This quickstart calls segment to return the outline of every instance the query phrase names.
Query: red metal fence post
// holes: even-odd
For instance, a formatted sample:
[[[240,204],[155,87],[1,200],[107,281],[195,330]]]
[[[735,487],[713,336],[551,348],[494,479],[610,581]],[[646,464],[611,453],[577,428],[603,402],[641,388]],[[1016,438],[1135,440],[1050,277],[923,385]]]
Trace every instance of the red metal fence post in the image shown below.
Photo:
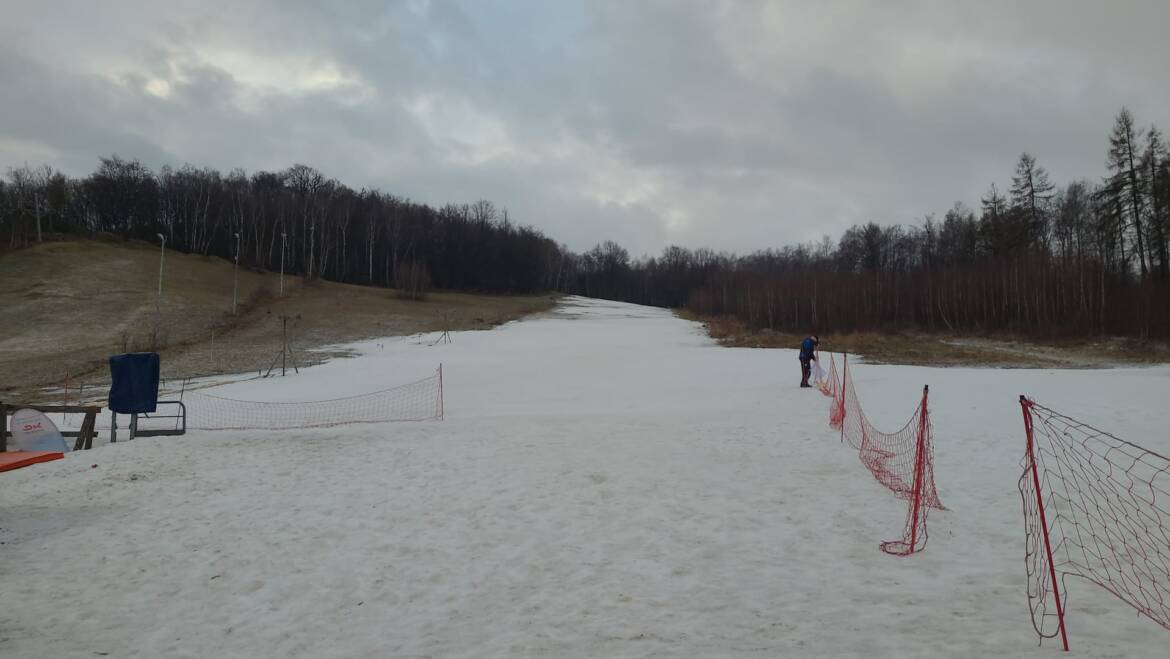
[[[843,353],[843,371],[841,387],[841,431],[840,438],[843,444],[844,436],[846,409],[845,407],[847,375],[847,353]]]
[[[1051,581],[1063,647],[1065,651],[1070,650],[1065,626],[1063,604],[1061,600],[1052,552],[1041,489],[1035,457],[1034,445],[1033,422],[1031,411],[1031,401],[1021,394],[1020,399],[1025,425],[1027,444],[1027,456],[1035,490],[1044,544],[1049,566],[1049,576]]]
[[[921,492],[925,457],[924,453],[927,424],[929,385],[924,386],[921,405],[915,462],[915,473],[913,487],[913,511],[911,519],[911,539],[908,553],[912,554],[915,550],[918,520],[921,507]]]

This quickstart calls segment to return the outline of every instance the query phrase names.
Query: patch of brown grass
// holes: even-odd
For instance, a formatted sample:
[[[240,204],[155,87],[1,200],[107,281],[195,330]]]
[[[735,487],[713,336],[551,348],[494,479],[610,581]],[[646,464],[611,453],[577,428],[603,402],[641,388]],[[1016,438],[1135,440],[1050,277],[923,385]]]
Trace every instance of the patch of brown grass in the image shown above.
[[[1170,361],[1170,343],[1120,338],[1089,338],[1042,341],[1006,334],[989,337],[976,337],[954,334],[899,331],[885,332],[821,333],[819,337],[821,351],[844,352],[859,355],[871,363],[941,366],[973,366],[1023,368],[1088,368],[1130,364],[1164,363]],[[733,316],[705,316],[683,309],[675,311],[679,317],[702,323],[710,336],[723,346],[745,348],[779,348],[798,349],[805,335],[767,329],[753,329]]]

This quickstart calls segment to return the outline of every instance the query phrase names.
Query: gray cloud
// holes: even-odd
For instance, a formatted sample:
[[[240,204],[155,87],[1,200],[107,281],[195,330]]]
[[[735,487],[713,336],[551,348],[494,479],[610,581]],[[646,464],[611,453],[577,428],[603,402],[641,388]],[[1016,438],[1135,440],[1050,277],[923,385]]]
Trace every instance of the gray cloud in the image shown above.
[[[1005,185],[1020,150],[1032,151],[1059,181],[1102,175],[1107,132],[1117,108],[1127,104],[1144,124],[1170,120],[1170,47],[1160,33],[1170,21],[1170,2],[1142,2],[898,2],[579,1],[453,2],[419,0],[346,2],[160,3],[17,3],[4,0],[5,27],[0,28],[0,166],[46,162],[78,176],[91,172],[99,156],[115,152],[157,166],[187,162],[221,168],[280,168],[306,162],[354,186],[373,186],[429,203],[490,198],[522,223],[532,224],[579,250],[611,237],[642,254],[672,243],[744,251],[834,235],[856,221],[911,222],[960,200],[972,205],[992,181]]]

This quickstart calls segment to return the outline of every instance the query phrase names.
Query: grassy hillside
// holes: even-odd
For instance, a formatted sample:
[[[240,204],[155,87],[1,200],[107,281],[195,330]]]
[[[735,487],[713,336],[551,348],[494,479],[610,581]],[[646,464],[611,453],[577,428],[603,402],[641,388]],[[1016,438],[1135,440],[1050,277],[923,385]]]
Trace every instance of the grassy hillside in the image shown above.
[[[0,394],[10,398],[46,385],[104,381],[107,356],[128,350],[147,350],[155,343],[161,346],[164,377],[181,377],[223,372],[242,372],[268,366],[280,347],[280,315],[290,315],[290,337],[300,360],[321,359],[330,353],[305,353],[306,349],[371,337],[409,334],[440,329],[482,329],[551,307],[555,299],[548,296],[489,296],[439,292],[420,302],[399,300],[391,290],[285,277],[285,296],[279,298],[279,274],[239,270],[238,314],[232,315],[233,266],[225,260],[170,252],[166,253],[158,331],[155,339],[159,247],[137,242],[85,240],[47,243],[28,249],[0,254]]]

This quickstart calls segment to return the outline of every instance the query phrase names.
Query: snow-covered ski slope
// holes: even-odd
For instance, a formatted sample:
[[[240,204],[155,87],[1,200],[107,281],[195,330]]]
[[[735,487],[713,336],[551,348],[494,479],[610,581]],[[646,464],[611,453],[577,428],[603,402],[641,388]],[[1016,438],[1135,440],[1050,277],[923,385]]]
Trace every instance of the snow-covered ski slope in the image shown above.
[[[950,510],[929,515],[930,541],[922,554],[900,559],[879,552],[878,543],[900,537],[906,506],[875,481],[827,424],[828,401],[814,389],[799,390],[796,352],[717,348],[697,326],[657,309],[570,297],[555,312],[488,331],[456,334],[454,344],[430,346],[397,337],[358,345],[359,357],[331,362],[287,378],[230,384],[222,394],[250,400],[321,399],[360,393],[427,376],[444,363],[446,421],[284,432],[205,432],[120,443],[0,476],[0,657],[618,657],[673,656],[1058,657],[1056,641],[1039,648],[1026,611],[1021,502],[1016,487],[1023,441],[1019,393],[1150,448],[1170,452],[1170,368],[1085,371],[941,369],[865,365],[849,360],[859,396],[871,421],[895,430],[912,414],[923,384],[930,384],[939,495]],[[1074,654],[1083,657],[1165,657],[1170,634],[1094,585],[1069,579],[1069,631]]]

